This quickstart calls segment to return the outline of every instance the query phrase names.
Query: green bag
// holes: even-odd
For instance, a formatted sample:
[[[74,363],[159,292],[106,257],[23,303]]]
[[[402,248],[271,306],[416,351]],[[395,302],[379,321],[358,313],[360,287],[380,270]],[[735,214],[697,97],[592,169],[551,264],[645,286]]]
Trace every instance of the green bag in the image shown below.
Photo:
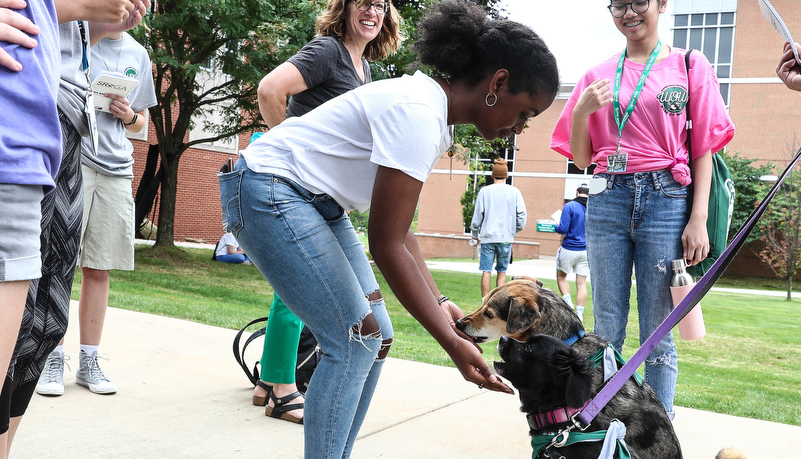
[[[735,191],[733,179],[725,163],[719,154],[713,154],[713,167],[709,201],[707,228],[710,245],[710,251],[706,259],[695,265],[687,268],[688,273],[696,277],[703,276],[712,265],[721,255],[725,251],[734,207]]]
[[[712,154],[713,166],[710,189],[707,228],[710,245],[710,251],[706,259],[695,265],[687,267],[687,272],[696,277],[701,277],[724,252],[728,241],[728,236],[734,208],[735,192],[734,182],[727,166],[719,154]],[[685,64],[688,74],[688,87],[687,120],[688,125],[687,142],[689,157],[688,165],[692,173],[692,159],[691,136],[692,124],[689,114],[689,58],[691,50],[685,54]],[[692,204],[692,189],[689,189],[688,214],[691,210]]]

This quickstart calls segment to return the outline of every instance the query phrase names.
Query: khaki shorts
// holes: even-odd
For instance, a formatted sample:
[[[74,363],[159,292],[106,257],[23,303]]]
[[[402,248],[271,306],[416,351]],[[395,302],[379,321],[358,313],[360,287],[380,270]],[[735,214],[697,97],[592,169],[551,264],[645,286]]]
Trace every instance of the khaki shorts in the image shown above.
[[[31,185],[0,184],[0,203],[3,209],[3,217],[0,217],[0,282],[6,282],[36,279],[41,276],[40,236],[41,222],[41,201],[43,197],[43,187]]]
[[[84,189],[84,206],[79,261],[81,267],[102,270],[134,270],[134,215],[135,209],[132,193],[132,179],[126,177],[108,176],[82,165]]]

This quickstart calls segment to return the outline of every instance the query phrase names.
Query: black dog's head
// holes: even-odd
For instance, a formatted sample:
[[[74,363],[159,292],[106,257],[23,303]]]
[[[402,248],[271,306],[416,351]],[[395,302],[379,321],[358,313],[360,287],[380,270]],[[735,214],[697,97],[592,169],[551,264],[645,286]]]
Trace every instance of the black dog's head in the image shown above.
[[[501,336],[498,346],[498,352],[504,362],[494,362],[494,367],[499,375],[507,379],[518,391],[521,402],[521,410],[527,413],[539,413],[562,407],[580,407],[592,396],[592,378],[594,370],[589,363],[567,344],[556,338],[546,335],[537,335],[530,337],[525,343]]]

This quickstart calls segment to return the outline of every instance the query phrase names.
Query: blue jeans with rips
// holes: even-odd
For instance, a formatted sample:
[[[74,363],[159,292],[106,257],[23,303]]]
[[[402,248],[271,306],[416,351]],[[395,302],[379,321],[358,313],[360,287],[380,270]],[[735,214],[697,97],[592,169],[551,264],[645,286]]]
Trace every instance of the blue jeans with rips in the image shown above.
[[[310,382],[306,397],[304,416],[305,458],[348,458],[376,387],[384,360],[377,358],[383,342],[391,341],[393,330],[383,299],[368,300],[367,295],[379,291],[378,285],[361,243],[348,217],[340,206],[328,195],[316,195],[289,179],[268,173],[257,173],[247,168],[244,160],[240,158],[232,172],[219,176],[224,226],[232,232],[246,253],[285,303],[311,330],[321,347],[323,354]],[[361,333],[363,321],[372,313],[380,329],[379,333]]]
[[[589,196],[586,229],[587,246],[592,284],[594,331],[622,351],[629,314],[633,266],[637,285],[637,307],[639,316],[640,344],[644,342],[669,314],[673,306],[670,290],[671,260],[682,258],[683,250],[681,237],[687,221],[687,188],[675,181],[669,171],[654,171],[639,173],[614,175],[605,173],[595,175],[608,180],[606,188]],[[654,391],[671,418],[678,370],[676,349],[672,333],[668,333],[646,359],[645,379]]]

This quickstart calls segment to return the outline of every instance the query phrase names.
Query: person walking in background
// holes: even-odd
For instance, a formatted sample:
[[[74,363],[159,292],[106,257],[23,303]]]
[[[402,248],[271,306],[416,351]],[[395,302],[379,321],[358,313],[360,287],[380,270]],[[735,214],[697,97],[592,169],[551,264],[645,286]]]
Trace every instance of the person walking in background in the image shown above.
[[[555,228],[556,232],[564,235],[561,245],[557,252],[556,259],[556,269],[557,285],[563,298],[583,321],[583,314],[588,296],[587,291],[586,279],[589,274],[589,265],[587,259],[585,232],[585,220],[589,188],[586,183],[582,183],[576,190],[576,198],[565,204],[562,211],[560,221]],[[567,275],[572,272],[576,272],[576,286],[577,290],[575,307],[572,300]]]
[[[98,151],[94,153],[91,138],[83,137],[81,143],[81,174],[83,178],[83,211],[78,265],[81,267],[81,287],[79,305],[80,348],[76,382],[99,394],[110,394],[117,391],[117,386],[103,373],[98,364],[99,348],[109,296],[110,270],[134,270],[134,201],[131,193],[133,176],[133,146],[126,136],[126,132],[137,133],[146,127],[146,110],[157,104],[150,59],[145,48],[126,33],[118,32],[100,40],[91,47],[89,76],[93,81],[102,72],[134,78],[139,82],[126,97],[112,94],[107,95],[111,100],[108,111],[96,110],[98,137]],[[64,392],[63,376],[64,338],[49,356],[36,388],[37,394],[61,396]]]
[[[791,47],[791,43],[785,43],[782,56],[777,67],[776,72],[779,77],[790,90],[801,91],[801,65],[796,61],[793,46],[801,53],[801,45],[794,43]]]
[[[521,132],[529,119],[549,108],[560,86],[556,61],[543,41],[529,28],[513,21],[488,19],[482,7],[466,1],[445,0],[432,4],[418,25],[419,40],[413,46],[422,64],[431,66],[439,77],[432,77],[422,72],[363,85],[325,103],[305,115],[282,122],[244,149],[232,172],[219,175],[223,221],[289,308],[308,326],[322,348],[322,355],[306,393],[304,427],[306,459],[350,457],[395,334],[383,299],[364,292],[379,293],[375,275],[346,211],[370,211],[368,235],[373,260],[403,306],[442,346],[466,380],[482,388],[513,394],[513,390],[497,378],[473,342],[457,333],[455,325],[462,311],[439,290],[425,263],[410,225],[425,181],[454,140],[454,124],[474,124],[482,137],[493,139]],[[347,8],[358,8],[358,3],[348,2]]]
[[[496,280],[496,287],[505,283],[507,278],[506,272],[511,258],[511,245],[516,234],[525,228],[527,213],[525,203],[521,192],[516,188],[505,183],[508,176],[508,168],[507,163],[502,157],[495,161],[492,171],[493,183],[482,188],[478,194],[470,227],[472,239],[480,242],[480,257],[479,270],[482,271],[481,292],[482,299],[486,297],[490,290],[493,266],[495,262]]]
[[[629,317],[633,267],[636,273],[640,344],[645,342],[674,308],[670,292],[671,260],[682,258],[695,265],[705,258],[710,248],[706,225],[712,169],[712,154],[724,148],[734,135],[734,127],[721,97],[715,73],[703,53],[696,51],[690,55],[690,72],[685,68],[685,50],[664,46],[658,35],[658,20],[667,9],[667,0],[641,0],[626,3],[615,0],[606,6],[616,27],[626,39],[626,47],[621,53],[592,68],[580,79],[565,106],[552,135],[551,148],[569,158],[581,169],[596,163],[595,174],[588,184],[590,190],[585,227],[592,288],[594,331],[622,351]],[[671,418],[678,371],[676,349],[672,334],[668,333],[652,351],[645,361],[645,378]],[[688,158],[686,121],[690,112],[692,121],[692,158]],[[692,207],[688,206],[688,185],[693,182]],[[693,160],[692,177],[688,165]]]
[[[378,60],[395,53],[402,40],[399,27],[401,18],[389,2],[375,2],[344,0],[328,0],[326,9],[316,20],[316,36],[299,52],[265,76],[259,84],[258,97],[259,107],[264,121],[270,129],[280,124],[288,117],[301,116],[325,102],[350,90],[372,81],[368,60]],[[264,412],[270,416],[302,424],[304,403],[295,381],[298,344],[303,324],[287,307],[276,292],[270,310],[270,319],[267,323],[261,362],[261,374],[253,393],[253,404],[266,407]],[[364,295],[371,295],[378,301],[381,292],[366,284]]]

